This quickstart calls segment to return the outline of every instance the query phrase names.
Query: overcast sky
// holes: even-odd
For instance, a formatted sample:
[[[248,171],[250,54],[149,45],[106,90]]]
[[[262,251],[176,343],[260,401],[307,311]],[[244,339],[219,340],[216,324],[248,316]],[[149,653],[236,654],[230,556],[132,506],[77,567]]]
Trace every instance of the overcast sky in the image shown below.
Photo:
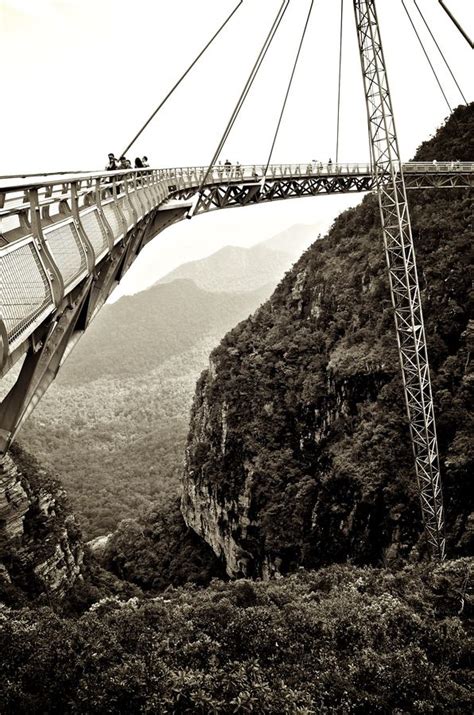
[[[3,110],[0,114],[1,174],[24,172],[103,168],[108,151],[120,152],[238,1],[235,0],[0,0],[0,19]],[[147,154],[153,166],[207,165],[210,159],[281,0],[245,0],[231,22],[132,149],[128,157]],[[298,222],[323,227],[355,197],[317,198],[219,212],[184,222],[164,232],[144,251],[120,289],[128,292],[140,289],[182,262],[205,255],[226,244],[251,245]],[[335,156],[339,0],[317,0],[274,155],[275,162],[303,162]],[[401,0],[381,0],[377,3],[403,159],[409,159],[421,141],[435,131],[449,112],[405,15]],[[306,13],[310,0],[293,0],[243,111],[221,156],[242,163],[265,162]],[[340,161],[365,161],[368,155],[365,109],[351,0],[345,0]],[[449,20],[436,0],[418,0],[469,101],[474,99],[473,52]],[[453,108],[463,100],[430,41],[411,0],[405,0],[431,54]],[[448,0],[448,4],[472,37],[474,33],[474,1]]]

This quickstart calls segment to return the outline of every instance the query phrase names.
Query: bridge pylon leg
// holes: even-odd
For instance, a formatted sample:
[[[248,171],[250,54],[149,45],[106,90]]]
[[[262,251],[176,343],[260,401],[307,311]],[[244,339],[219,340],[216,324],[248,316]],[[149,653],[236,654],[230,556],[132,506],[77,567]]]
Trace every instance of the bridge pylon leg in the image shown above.
[[[402,376],[426,537],[434,555],[442,561],[445,557],[444,518],[438,448],[426,340],[414,247],[405,184],[400,157],[388,80],[377,15],[375,0],[353,0],[367,109],[372,165],[378,196],[395,322]]]

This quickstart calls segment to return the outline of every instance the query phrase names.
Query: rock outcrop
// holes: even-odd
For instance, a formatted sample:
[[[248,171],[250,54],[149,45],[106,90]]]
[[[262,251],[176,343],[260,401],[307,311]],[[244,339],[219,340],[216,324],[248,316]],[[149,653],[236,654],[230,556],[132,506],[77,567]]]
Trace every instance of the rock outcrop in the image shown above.
[[[198,382],[191,419],[183,484],[182,512],[187,523],[225,559],[228,575],[263,576],[285,573],[301,565],[311,567],[336,561],[377,564],[422,557],[426,552],[401,383],[377,202],[372,195],[357,208],[339,216],[327,237],[315,243],[286,276],[270,299],[256,314],[230,332],[211,356],[210,366]],[[472,190],[410,192],[410,207],[418,260],[436,406],[450,554],[468,554],[473,545],[473,507],[469,476],[473,466],[468,447],[472,425],[470,414],[470,353],[473,333],[469,323],[469,249],[473,236],[473,205]],[[438,161],[452,159],[451,138],[462,132],[467,153],[462,159],[474,161],[474,107],[459,108],[434,139]],[[423,145],[421,159],[429,158],[429,142]]]
[[[37,599],[42,597],[48,600],[62,598],[81,575],[83,550],[80,531],[74,516],[69,510],[64,491],[34,460],[16,447],[0,461],[0,600],[5,599],[12,601]]]

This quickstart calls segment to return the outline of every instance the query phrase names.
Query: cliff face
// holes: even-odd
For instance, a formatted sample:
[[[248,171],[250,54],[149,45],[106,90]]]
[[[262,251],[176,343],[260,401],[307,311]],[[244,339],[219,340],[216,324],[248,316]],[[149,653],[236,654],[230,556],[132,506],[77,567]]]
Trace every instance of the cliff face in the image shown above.
[[[68,509],[64,491],[32,459],[17,448],[0,461],[0,599],[14,602],[39,598],[61,598],[80,576],[83,552],[79,529],[74,517]]]
[[[229,575],[267,576],[303,565],[309,567],[345,559],[376,564],[400,558],[417,558],[424,553],[422,526],[402,389],[377,202],[371,195],[357,208],[339,216],[327,237],[314,244],[286,276],[268,302],[256,314],[230,332],[211,356],[209,368],[198,382],[191,419],[183,484],[182,512],[187,523],[211,545],[215,553],[224,557]],[[472,491],[467,487],[473,459],[469,457],[470,348],[473,332],[469,325],[469,247],[473,237],[473,191],[411,191],[409,198],[419,269],[436,408],[450,554],[468,554],[473,542]],[[451,159],[451,141],[460,133],[467,138],[462,159],[473,161],[474,107],[460,107],[432,141],[438,160]],[[423,143],[421,159],[429,160],[430,141]]]

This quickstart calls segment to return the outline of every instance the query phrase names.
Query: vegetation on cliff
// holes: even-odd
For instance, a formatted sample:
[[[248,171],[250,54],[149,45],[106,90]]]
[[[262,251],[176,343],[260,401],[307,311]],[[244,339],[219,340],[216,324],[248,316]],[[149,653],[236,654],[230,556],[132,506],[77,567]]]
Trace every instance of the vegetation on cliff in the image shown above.
[[[302,564],[309,567],[349,559],[359,563],[382,564],[386,558],[408,557],[419,542],[422,526],[396,348],[396,342],[376,196],[368,196],[361,205],[338,216],[328,236],[314,244],[287,275],[266,304],[228,334],[211,356],[211,369],[204,373],[197,387],[188,442],[183,511],[189,524],[224,555],[233,574],[259,575],[268,564],[284,573]],[[463,554],[472,551],[472,492],[467,481],[474,465],[467,446],[472,433],[469,312],[469,258],[473,235],[473,198],[470,190],[410,191],[409,198],[428,340],[441,455],[450,553]],[[431,141],[424,144],[415,159],[456,158],[460,150],[453,138],[463,136],[463,159],[473,161],[474,106],[459,107]]]
[[[211,548],[192,530],[185,525],[179,506],[179,497],[175,496],[166,500],[161,499],[154,507],[140,517],[122,521],[109,539],[101,560],[102,565],[119,578],[137,585],[146,591],[162,591],[171,585],[176,586],[183,585],[189,582],[202,586],[207,585],[213,577],[225,578],[225,571],[222,562],[218,561]]]

